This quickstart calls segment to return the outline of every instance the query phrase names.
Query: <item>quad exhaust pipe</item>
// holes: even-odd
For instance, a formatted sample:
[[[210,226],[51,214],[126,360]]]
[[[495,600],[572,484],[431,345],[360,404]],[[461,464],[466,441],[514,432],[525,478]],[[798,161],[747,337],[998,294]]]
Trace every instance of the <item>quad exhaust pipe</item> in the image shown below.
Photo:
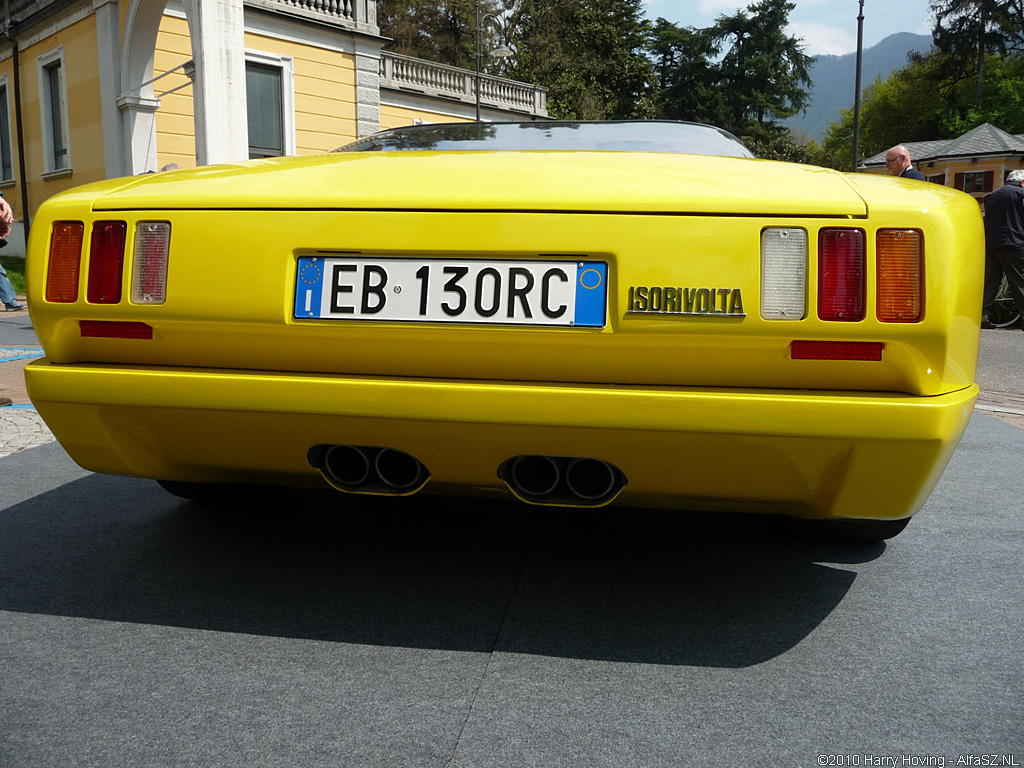
[[[624,473],[609,462],[592,458],[561,457],[538,455],[521,455],[507,460],[499,468],[498,475],[518,498],[529,503],[581,507],[599,507],[612,502],[627,483]]]
[[[420,490],[430,477],[430,473],[422,463],[407,453],[392,448],[348,445],[318,445],[310,449],[308,456],[310,462],[334,489],[346,492],[382,495],[410,495]]]
[[[506,460],[498,467],[498,476],[516,497],[530,504],[581,507],[601,507],[613,501],[627,483],[626,477],[617,467],[606,461],[594,458],[539,455],[519,455]],[[333,489],[349,493],[401,496],[417,493],[430,480],[430,472],[419,460],[405,452],[388,447],[321,444],[309,449],[308,459]]]

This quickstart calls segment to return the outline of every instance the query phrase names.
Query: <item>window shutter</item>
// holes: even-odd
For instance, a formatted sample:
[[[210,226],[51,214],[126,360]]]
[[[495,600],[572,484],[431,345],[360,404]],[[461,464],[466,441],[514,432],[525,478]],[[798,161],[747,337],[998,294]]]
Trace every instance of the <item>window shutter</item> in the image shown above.
[[[965,188],[964,182],[965,182],[965,173],[956,173],[954,187],[959,190],[963,191]]]
[[[983,189],[982,191],[986,193],[990,192],[993,188],[994,171],[985,171],[984,174]]]

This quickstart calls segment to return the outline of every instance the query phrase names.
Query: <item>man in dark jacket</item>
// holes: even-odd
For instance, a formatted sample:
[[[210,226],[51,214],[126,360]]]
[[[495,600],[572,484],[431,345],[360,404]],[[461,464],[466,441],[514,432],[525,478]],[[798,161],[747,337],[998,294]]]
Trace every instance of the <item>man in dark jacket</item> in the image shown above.
[[[886,154],[885,164],[886,170],[889,175],[923,181],[925,180],[925,176],[911,165],[911,160],[909,152],[906,147],[899,145],[888,150]]]
[[[994,301],[1004,273],[1014,300],[1019,310],[1024,311],[1024,186],[1024,170],[1016,170],[1009,173],[1003,186],[984,197],[986,245],[986,258],[983,306],[983,324],[987,319],[987,314]]]

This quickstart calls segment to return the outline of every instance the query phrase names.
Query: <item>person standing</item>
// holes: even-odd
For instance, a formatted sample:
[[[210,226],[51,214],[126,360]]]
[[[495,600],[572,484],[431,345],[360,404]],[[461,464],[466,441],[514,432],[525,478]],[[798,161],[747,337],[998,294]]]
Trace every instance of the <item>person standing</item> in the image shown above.
[[[1024,311],[1024,185],[1024,170],[1014,170],[1009,173],[1003,186],[986,195],[983,202],[986,242],[986,256],[982,323],[986,324],[988,313],[994,302],[1004,273],[1017,308]]]
[[[17,301],[15,291],[4,268],[0,264],[0,298],[6,311],[11,312],[20,310],[25,307]],[[13,213],[9,204],[0,195],[0,247],[6,246],[6,237],[10,234],[13,220]]]
[[[893,147],[887,151],[885,161],[886,171],[888,175],[923,181],[925,180],[925,176],[919,171],[912,166],[909,152],[905,146],[899,145]]]

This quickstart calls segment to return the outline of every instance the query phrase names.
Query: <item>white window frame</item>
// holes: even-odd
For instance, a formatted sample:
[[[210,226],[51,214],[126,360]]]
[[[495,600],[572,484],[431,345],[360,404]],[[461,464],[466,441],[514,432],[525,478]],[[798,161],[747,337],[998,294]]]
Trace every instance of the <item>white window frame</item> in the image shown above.
[[[44,163],[43,178],[59,178],[72,175],[71,144],[68,116],[67,83],[67,70],[63,45],[55,49],[37,58],[37,74],[39,87],[40,109]],[[47,70],[55,63],[59,63],[61,71],[59,100],[61,114],[57,116],[52,115],[50,84]],[[65,147],[64,166],[57,166],[54,154],[53,133],[52,129],[56,119],[59,119]]]
[[[14,125],[11,114],[12,96],[11,90],[8,83],[8,77],[7,73],[0,75],[0,89],[6,90],[7,100],[7,116],[8,134],[6,138],[6,142],[0,141],[0,159],[5,158],[10,159],[11,175],[9,178],[0,178],[0,186],[12,184],[15,180],[15,170],[12,146],[12,126]],[[2,162],[0,162],[0,176],[2,176]]]
[[[245,53],[245,60],[247,64],[252,63],[281,69],[281,86],[283,146],[284,156],[294,156],[296,152],[294,73],[294,62],[291,57],[247,49]]]

